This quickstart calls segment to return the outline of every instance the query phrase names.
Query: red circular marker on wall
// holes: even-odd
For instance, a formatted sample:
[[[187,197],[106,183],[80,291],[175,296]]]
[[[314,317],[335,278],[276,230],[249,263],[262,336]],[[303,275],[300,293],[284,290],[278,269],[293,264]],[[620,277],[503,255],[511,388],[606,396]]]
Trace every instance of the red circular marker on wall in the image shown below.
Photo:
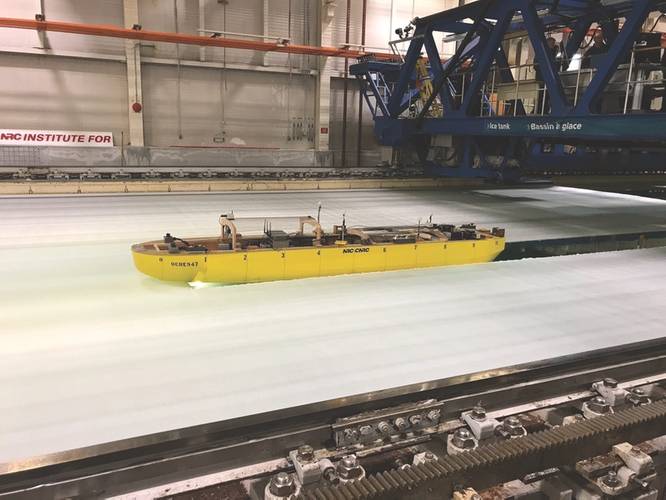
[[[140,103],[136,102],[132,104],[132,107],[133,111],[137,113],[141,112],[142,108],[142,106]]]

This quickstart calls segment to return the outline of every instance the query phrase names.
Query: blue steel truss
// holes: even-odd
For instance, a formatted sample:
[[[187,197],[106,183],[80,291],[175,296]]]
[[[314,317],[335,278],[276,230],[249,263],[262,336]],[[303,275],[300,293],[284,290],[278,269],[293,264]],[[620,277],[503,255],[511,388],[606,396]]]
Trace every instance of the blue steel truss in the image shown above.
[[[548,153],[562,156],[556,161],[565,160],[562,145],[620,140],[663,144],[666,139],[666,114],[658,112],[646,114],[607,114],[599,112],[601,99],[618,66],[628,59],[648,15],[655,11],[666,12],[666,0],[480,0],[463,6],[414,20],[414,32],[402,64],[366,60],[351,66],[350,71],[361,83],[362,92],[373,113],[376,135],[383,145],[414,151],[423,163],[432,167],[437,175],[505,177],[519,154],[538,155],[535,142],[551,141],[554,145]],[[512,34],[528,36],[534,50],[534,61],[548,94],[550,114],[546,116],[527,116],[521,99],[513,103],[516,108],[514,116],[495,116],[482,93],[493,67],[500,83],[513,83],[514,79],[502,42]],[[562,55],[568,60],[576,53],[595,22],[602,26],[609,50],[595,66],[596,70],[588,85],[574,100],[564,90],[557,63],[547,45],[546,32],[567,28],[571,31]],[[427,157],[432,136],[455,137],[458,147],[455,167],[446,167]],[[410,107],[419,96],[416,65],[426,52],[433,89],[432,97],[418,110],[418,117]],[[455,55],[443,63],[434,35],[440,32],[464,36]],[[502,163],[491,165],[484,161],[485,152],[499,150]],[[440,101],[443,112],[439,118],[429,113],[435,100]],[[466,83],[464,97],[456,95],[456,86],[463,78]],[[666,150],[656,164],[666,165]],[[570,155],[572,160],[581,156],[583,147],[574,155]]]

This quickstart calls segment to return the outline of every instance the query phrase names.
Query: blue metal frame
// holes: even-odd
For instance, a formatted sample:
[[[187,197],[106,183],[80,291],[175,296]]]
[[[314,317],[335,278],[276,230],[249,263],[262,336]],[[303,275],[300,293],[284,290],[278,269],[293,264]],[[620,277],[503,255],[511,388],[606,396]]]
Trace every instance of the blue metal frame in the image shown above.
[[[575,109],[575,114],[585,114],[593,112],[593,106],[599,99],[603,91],[612,77],[620,63],[629,53],[642,25],[650,12],[654,10],[655,0],[634,0],[632,10],[628,12],[624,26],[611,45],[609,52],[597,70],[596,74]]]
[[[434,39],[432,31],[428,31],[424,41],[425,48],[430,62],[432,74],[435,81],[439,81],[444,73],[444,69],[438,49]],[[453,97],[452,96],[449,85],[442,85],[439,94],[445,114],[453,111],[454,107]]]
[[[626,0],[606,7],[596,0],[482,0],[415,20],[415,30],[403,63],[362,62],[349,69],[360,81],[368,104],[373,107],[369,96],[373,96],[381,113],[374,113],[376,134],[383,145],[413,149],[425,164],[430,136],[449,135],[460,139],[463,149],[458,168],[438,168],[445,175],[503,176],[507,173],[479,162],[478,158],[490,146],[503,148],[506,156],[522,141],[554,141],[556,153],[564,149],[556,145],[569,144],[578,140],[595,141],[611,141],[615,139],[659,142],[666,141],[666,114],[654,113],[647,115],[603,115],[599,113],[599,103],[604,91],[621,62],[626,59],[649,13],[656,10],[666,11],[666,0]],[[516,102],[516,117],[477,116],[472,104],[478,97],[494,63],[501,83],[515,81],[501,43],[508,34],[526,31],[534,49],[535,60],[549,95],[550,116],[526,116],[522,101]],[[595,75],[576,103],[570,102],[565,93],[556,64],[547,45],[545,33],[550,29],[568,27],[572,30],[564,50],[567,61],[578,51],[591,25],[596,22],[602,25],[610,48],[599,64]],[[410,119],[402,115],[418,95],[416,84],[416,65],[424,49],[428,57],[433,86],[444,110],[444,117],[438,118]],[[465,34],[462,50],[452,60],[442,63],[434,35],[438,32]],[[373,72],[381,75],[391,91],[389,99],[383,100],[372,76]],[[463,101],[456,99],[451,90],[464,77],[469,81]],[[625,19],[622,29],[617,29],[619,18]],[[502,136],[507,144],[497,146]],[[425,118],[429,101],[421,114]],[[536,150],[531,143],[527,149]]]
[[[489,71],[495,59],[501,43],[514,15],[515,10],[509,9],[498,19],[496,24],[487,38],[477,58],[474,71],[471,82],[460,108],[455,115],[459,116],[468,115],[472,99],[476,99],[476,94],[480,91],[483,84],[486,80]]]
[[[535,52],[535,59],[539,65],[540,70],[545,84],[549,91],[552,111],[553,115],[564,115],[567,111],[568,105],[560,78],[553,59],[547,48],[545,29],[538,15],[535,7],[530,0],[523,0],[521,10],[529,36],[532,41]]]

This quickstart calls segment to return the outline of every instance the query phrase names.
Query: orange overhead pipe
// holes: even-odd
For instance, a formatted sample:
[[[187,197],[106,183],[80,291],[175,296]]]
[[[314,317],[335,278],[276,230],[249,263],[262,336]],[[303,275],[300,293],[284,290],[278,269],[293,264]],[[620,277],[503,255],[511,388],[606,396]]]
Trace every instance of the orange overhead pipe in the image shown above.
[[[371,53],[344,48],[326,47],[318,47],[285,43],[252,41],[235,38],[211,37],[168,32],[161,32],[138,29],[131,29],[108,25],[100,25],[73,23],[58,21],[41,21],[26,19],[0,17],[0,27],[46,31],[147,41],[230,48],[268,52],[275,52],[333,57],[356,58],[366,55],[372,55],[378,59],[385,60],[396,60],[396,55],[387,53]]]

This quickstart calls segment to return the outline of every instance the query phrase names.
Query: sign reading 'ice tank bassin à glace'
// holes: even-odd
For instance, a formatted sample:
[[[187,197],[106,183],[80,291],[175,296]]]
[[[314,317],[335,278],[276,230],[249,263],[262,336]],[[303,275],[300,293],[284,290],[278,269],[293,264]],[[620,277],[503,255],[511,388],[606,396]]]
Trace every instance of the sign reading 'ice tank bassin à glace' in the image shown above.
[[[580,121],[535,121],[521,122],[517,120],[513,123],[509,121],[487,121],[486,128],[487,132],[508,133],[519,131],[523,133],[539,135],[539,134],[546,133],[555,135],[559,133],[562,134],[569,134],[578,132],[585,133],[585,125]]]
[[[484,121],[483,130],[484,134],[508,136],[551,137],[551,138],[564,137],[572,138],[579,137],[603,137],[614,138],[641,135],[645,137],[651,137],[660,132],[657,124],[652,121],[639,122],[639,121],[632,122],[631,129],[627,129],[627,123],[620,120],[603,120],[580,117],[564,119],[512,117],[514,118],[488,119]]]

